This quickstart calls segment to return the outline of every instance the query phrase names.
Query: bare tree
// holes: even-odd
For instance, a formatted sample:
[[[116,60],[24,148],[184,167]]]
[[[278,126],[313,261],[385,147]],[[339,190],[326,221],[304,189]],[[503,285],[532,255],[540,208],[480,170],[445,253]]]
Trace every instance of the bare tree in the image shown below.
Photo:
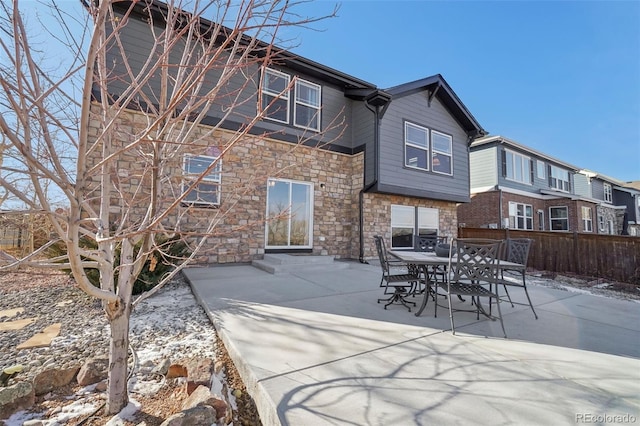
[[[79,288],[102,301],[110,326],[110,363],[107,413],[117,413],[128,403],[127,378],[129,319],[135,304],[159,288],[196,257],[217,226],[254,182],[246,182],[219,200],[219,207],[200,214],[192,202],[194,198],[216,199],[219,195],[215,180],[222,160],[237,144],[270,136],[250,134],[252,129],[264,116],[260,68],[278,61],[285,52],[274,47],[291,40],[281,35],[285,27],[302,27],[335,14],[313,19],[293,13],[296,2],[264,0],[230,2],[212,1],[181,3],[89,1],[84,6],[87,13],[86,40],[79,39],[70,26],[71,19],[53,4],[51,11],[60,18],[61,30],[50,33],[66,46],[71,58],[63,69],[48,70],[42,65],[40,51],[33,44],[16,0],[11,3],[1,0],[1,52],[0,83],[2,87],[0,125],[3,158],[0,183],[7,194],[30,212],[44,212],[67,249],[67,263]],[[179,237],[189,244],[190,253],[186,258],[174,259],[176,266],[154,289],[134,300],[132,286],[151,255],[167,251],[166,239]],[[130,28],[143,26],[150,45],[134,53]],[[208,155],[212,162],[183,165],[191,159],[184,154]],[[87,276],[87,268],[99,269],[100,286],[93,286]],[[36,263],[39,250],[7,267]],[[278,99],[290,90],[293,81],[269,101],[269,108],[276,108]],[[52,192],[66,201],[62,210],[51,199]],[[232,132],[223,124],[231,119],[242,124]],[[216,110],[217,122],[203,124],[212,110]],[[255,182],[264,182],[266,171],[257,171]],[[342,125],[338,116],[333,124],[325,126],[325,130]],[[249,104],[257,114],[245,114]],[[188,223],[196,217],[196,225]]]

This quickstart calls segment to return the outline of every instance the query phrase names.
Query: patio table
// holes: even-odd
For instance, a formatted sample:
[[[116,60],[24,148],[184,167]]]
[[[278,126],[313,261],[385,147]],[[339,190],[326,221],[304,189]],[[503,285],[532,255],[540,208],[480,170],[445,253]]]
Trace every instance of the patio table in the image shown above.
[[[396,258],[401,260],[405,263],[423,267],[425,271],[425,277],[427,281],[427,288],[425,289],[422,303],[419,309],[414,315],[419,316],[426,307],[429,295],[429,279],[428,268],[445,267],[449,265],[449,257],[438,256],[433,252],[423,252],[396,250],[390,250],[389,253]],[[518,269],[524,269],[525,265],[502,260],[498,260],[496,266],[498,269],[503,268],[507,268],[511,270]],[[434,281],[438,274],[431,274],[434,278],[433,284],[437,287],[437,282]]]

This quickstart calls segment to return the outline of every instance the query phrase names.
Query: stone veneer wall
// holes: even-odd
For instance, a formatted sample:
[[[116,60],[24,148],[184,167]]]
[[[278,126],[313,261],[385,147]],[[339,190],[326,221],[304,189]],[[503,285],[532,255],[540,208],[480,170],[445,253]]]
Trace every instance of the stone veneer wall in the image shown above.
[[[358,192],[362,186],[363,172],[363,153],[349,155],[253,136],[248,136],[234,144],[222,158],[221,203],[219,207],[181,208],[165,222],[172,227],[180,217],[180,229],[183,233],[202,234],[211,219],[218,220],[197,260],[201,263],[249,262],[264,255],[267,179],[271,177],[314,183],[313,254],[327,254],[342,258],[351,258],[358,249]],[[144,188],[143,161],[131,154],[117,163],[115,174],[126,175],[125,183],[119,184],[122,192],[113,198],[114,203],[134,204],[134,216],[142,217],[148,203],[147,199],[131,196],[140,183]],[[224,150],[232,133],[218,129],[211,135],[211,128],[202,125],[193,136],[193,142],[183,152],[206,154],[206,149]],[[183,155],[178,155],[173,166],[167,168],[169,176],[164,180],[162,204],[170,203],[180,189]],[[141,130],[145,122],[143,114],[128,111],[118,123],[121,142],[126,143],[134,133]],[[90,134],[95,137],[98,133],[99,122],[92,121]],[[99,187],[99,175],[94,175],[94,187]],[[111,217],[114,223],[118,222],[117,212]],[[97,157],[88,160],[95,165]]]
[[[451,238],[457,237],[457,204],[453,202],[414,198],[405,196],[367,193],[364,197],[364,255],[365,259],[377,258],[373,237],[377,235],[383,236],[389,248],[391,239],[391,204],[417,207],[436,208],[439,210],[439,235],[447,236]]]

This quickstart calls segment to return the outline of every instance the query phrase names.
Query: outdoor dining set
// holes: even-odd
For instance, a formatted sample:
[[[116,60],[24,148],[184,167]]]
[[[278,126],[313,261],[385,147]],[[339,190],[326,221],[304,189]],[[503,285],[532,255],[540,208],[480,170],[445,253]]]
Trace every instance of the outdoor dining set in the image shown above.
[[[454,313],[462,311],[475,313],[478,320],[481,314],[492,320],[499,319],[505,339],[507,337],[502,317],[500,302],[507,301],[511,304],[526,304],[513,301],[508,289],[518,288],[523,290],[535,318],[538,318],[526,287],[526,272],[528,255],[533,241],[525,238],[500,240],[456,238],[447,243],[447,237],[429,236],[415,236],[414,250],[388,250],[383,237],[379,236],[374,237],[377,252],[382,270],[380,285],[385,289],[386,298],[378,299],[378,303],[385,302],[384,308],[397,304],[405,307],[410,311],[416,304],[410,297],[422,296],[422,303],[415,315],[420,316],[427,306],[430,298],[435,303],[434,313],[436,317],[438,306],[444,306],[442,301],[446,298],[451,324],[451,330],[455,335]],[[488,300],[486,307],[481,301]],[[497,315],[493,313],[493,305],[496,309]]]

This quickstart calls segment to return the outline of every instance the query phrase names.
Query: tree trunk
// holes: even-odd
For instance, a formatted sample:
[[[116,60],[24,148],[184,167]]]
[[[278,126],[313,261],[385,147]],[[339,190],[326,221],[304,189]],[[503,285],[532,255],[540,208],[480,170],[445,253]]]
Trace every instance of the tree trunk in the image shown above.
[[[110,331],[110,349],[109,353],[110,364],[108,376],[108,394],[106,406],[106,412],[109,414],[118,414],[128,403],[127,378],[128,371],[127,367],[129,340],[129,320],[131,309],[130,305],[121,308],[113,316],[109,315]]]

